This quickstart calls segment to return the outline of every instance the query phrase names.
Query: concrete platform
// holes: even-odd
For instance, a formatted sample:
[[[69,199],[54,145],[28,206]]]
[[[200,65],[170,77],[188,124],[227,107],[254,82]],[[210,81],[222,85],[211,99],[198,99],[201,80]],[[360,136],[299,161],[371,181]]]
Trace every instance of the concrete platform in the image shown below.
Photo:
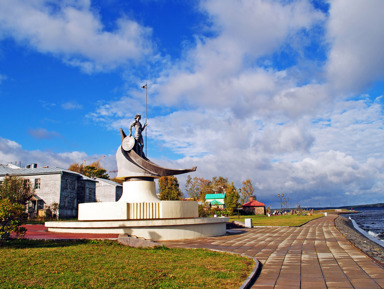
[[[46,222],[45,224],[49,232],[64,233],[72,233],[109,234],[125,234],[152,240],[154,241],[177,240],[189,239],[214,236],[221,236],[226,234],[226,223],[229,218],[188,218],[184,219],[139,220],[103,221],[90,221]]]

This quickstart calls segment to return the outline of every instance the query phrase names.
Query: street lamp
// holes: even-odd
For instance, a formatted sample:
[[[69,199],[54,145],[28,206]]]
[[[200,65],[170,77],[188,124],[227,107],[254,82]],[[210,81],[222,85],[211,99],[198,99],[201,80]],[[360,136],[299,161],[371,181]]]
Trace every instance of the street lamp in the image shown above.
[[[282,212],[283,202],[284,194],[278,194],[279,199],[280,197],[281,207],[281,214]]]

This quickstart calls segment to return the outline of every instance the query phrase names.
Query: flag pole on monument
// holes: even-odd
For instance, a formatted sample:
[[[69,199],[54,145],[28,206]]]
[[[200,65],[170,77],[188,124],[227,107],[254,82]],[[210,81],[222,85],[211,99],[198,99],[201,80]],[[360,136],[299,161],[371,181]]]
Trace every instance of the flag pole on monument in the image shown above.
[[[145,153],[146,157],[148,157],[147,150],[148,145],[147,140],[147,135],[148,127],[145,131],[145,147],[146,151]],[[142,88],[146,90],[146,119],[145,124],[147,124],[147,82],[145,85],[140,88]]]

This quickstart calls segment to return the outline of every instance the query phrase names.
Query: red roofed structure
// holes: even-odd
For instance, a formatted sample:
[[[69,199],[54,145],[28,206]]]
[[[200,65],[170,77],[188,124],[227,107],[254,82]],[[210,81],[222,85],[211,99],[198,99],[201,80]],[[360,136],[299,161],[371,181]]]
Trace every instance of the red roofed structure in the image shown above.
[[[265,204],[258,201],[254,199],[254,196],[251,196],[249,201],[246,203],[242,205],[244,211],[248,213],[255,214],[265,214]]]

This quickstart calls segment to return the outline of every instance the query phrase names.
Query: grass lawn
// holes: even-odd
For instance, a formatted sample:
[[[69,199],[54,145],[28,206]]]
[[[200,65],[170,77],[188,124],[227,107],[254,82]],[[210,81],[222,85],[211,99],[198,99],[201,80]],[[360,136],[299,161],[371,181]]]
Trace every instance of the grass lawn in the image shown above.
[[[299,226],[311,220],[324,216],[323,214],[315,214],[311,216],[283,215],[273,216],[269,217],[265,215],[258,215],[242,216],[236,217],[238,216],[233,216],[229,217],[229,221],[237,221],[244,222],[244,218],[251,218],[252,220],[253,226]]]
[[[209,251],[200,249],[169,249],[162,247],[152,249],[132,248],[110,241],[51,241],[29,240],[13,240],[0,243],[0,288],[239,288],[250,273],[254,265],[253,260],[236,255]]]

